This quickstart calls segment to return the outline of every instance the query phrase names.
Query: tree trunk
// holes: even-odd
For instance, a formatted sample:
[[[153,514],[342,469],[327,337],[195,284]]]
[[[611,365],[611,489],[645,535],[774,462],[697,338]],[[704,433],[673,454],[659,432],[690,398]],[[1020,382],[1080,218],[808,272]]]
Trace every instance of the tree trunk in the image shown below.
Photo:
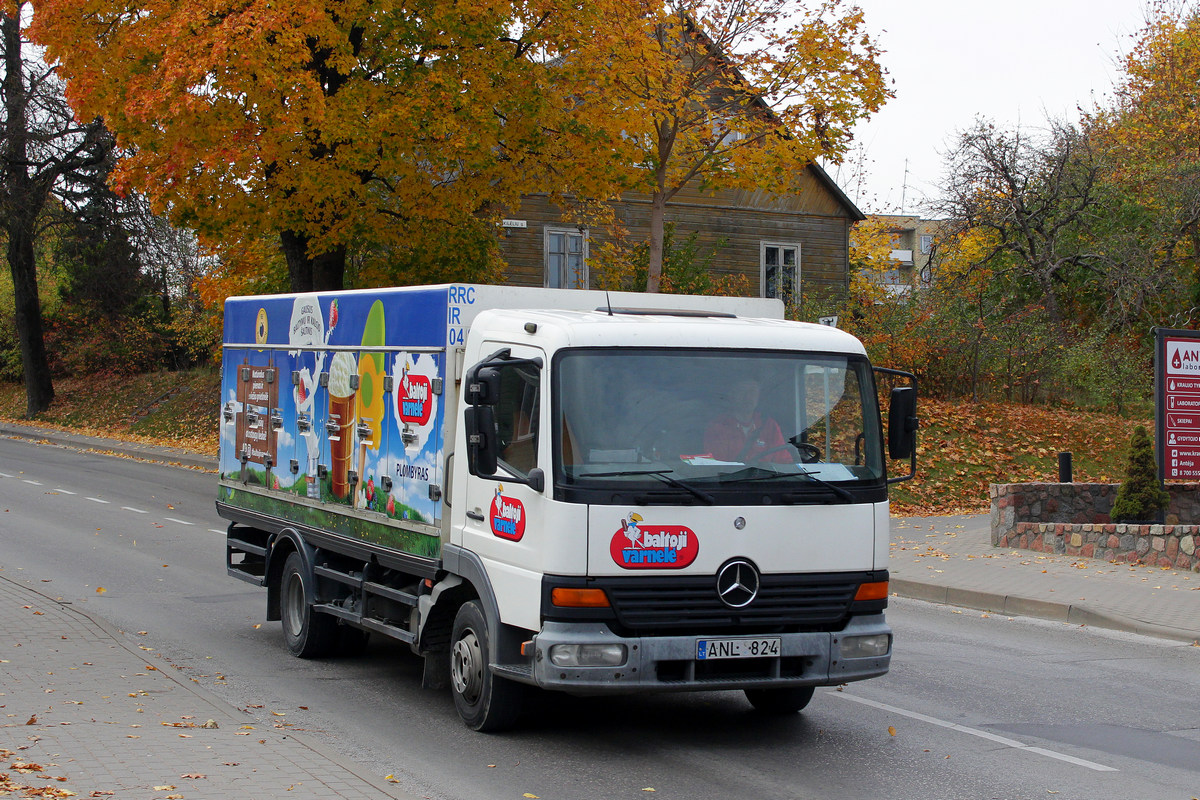
[[[292,292],[334,291],[343,289],[347,250],[343,245],[315,256],[309,256],[309,236],[285,229],[281,234],[281,248],[287,263],[291,288]]]
[[[661,284],[664,250],[665,212],[666,198],[664,193],[656,191],[652,197],[649,231],[648,258],[648,266],[646,288],[647,292],[658,293],[661,289]]]
[[[24,81],[24,68],[19,16],[22,7],[18,3],[15,16],[7,13],[0,17],[0,30],[4,51],[4,92],[3,197],[8,260],[13,280],[15,315],[27,394],[27,416],[31,417],[49,408],[55,397],[45,348],[33,243],[36,220],[45,203],[46,193],[41,184],[30,177],[28,170],[27,142],[31,138],[28,115],[28,91]]]
[[[36,266],[33,244],[33,222],[20,218],[10,218],[6,226],[8,239],[7,254],[14,285],[15,314],[27,394],[27,416],[31,417],[49,408],[54,398],[54,391],[43,336],[43,327],[37,283]]]

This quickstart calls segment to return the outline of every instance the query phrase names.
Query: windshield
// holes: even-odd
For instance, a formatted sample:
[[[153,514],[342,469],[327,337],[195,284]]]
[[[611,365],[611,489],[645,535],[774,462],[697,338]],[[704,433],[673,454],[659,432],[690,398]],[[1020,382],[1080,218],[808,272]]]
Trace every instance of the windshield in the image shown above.
[[[555,469],[561,486],[614,491],[647,493],[640,501],[651,502],[660,496],[678,495],[685,502],[714,502],[715,493],[729,490],[752,491],[763,502],[773,502],[782,493],[818,493],[844,501],[855,498],[848,489],[882,486],[884,477],[878,415],[869,363],[862,357],[794,352],[590,349],[563,352],[555,368]]]

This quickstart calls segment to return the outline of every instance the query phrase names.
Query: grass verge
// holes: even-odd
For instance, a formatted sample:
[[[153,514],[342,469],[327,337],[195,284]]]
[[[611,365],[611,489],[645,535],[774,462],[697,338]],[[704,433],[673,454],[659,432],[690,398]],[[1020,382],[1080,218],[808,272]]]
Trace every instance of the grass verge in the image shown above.
[[[72,431],[85,434],[184,448],[214,455],[217,451],[220,375],[216,370],[205,369],[185,372],[158,372],[132,376],[100,375],[55,379],[55,400],[51,408],[31,420],[24,418],[26,399],[23,384],[0,383],[0,419]]]

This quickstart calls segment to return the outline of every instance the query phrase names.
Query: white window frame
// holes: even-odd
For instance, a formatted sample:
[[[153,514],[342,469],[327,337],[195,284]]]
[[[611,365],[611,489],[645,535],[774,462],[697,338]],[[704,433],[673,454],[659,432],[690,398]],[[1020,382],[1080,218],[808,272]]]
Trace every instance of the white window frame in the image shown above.
[[[801,281],[801,258],[802,252],[800,243],[792,241],[765,241],[760,241],[760,296],[765,297],[778,296],[768,294],[767,261],[767,253],[769,248],[779,248],[781,262],[784,260],[783,255],[784,250],[795,249],[795,259],[791,298],[783,297],[785,303],[789,301],[795,302],[799,300]],[[779,266],[787,266],[781,263]]]
[[[590,285],[590,279],[588,262],[589,258],[589,230],[576,227],[552,227],[548,226],[544,228],[543,245],[543,258],[544,286],[549,288],[556,286],[551,280],[551,237],[555,235],[573,236],[582,238],[581,251],[582,262],[578,276],[578,283],[573,283],[568,280],[569,276],[564,272],[560,277],[560,281],[557,288],[566,288],[587,289]]]

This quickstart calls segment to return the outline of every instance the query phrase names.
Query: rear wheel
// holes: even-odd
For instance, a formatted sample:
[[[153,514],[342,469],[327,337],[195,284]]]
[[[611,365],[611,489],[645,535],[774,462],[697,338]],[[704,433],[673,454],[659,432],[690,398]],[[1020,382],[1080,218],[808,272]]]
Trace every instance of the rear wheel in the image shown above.
[[[805,708],[811,700],[814,694],[814,687],[792,687],[769,689],[744,689],[747,700],[757,711],[768,714],[783,715],[795,713]]]
[[[280,585],[281,619],[287,647],[292,654],[302,658],[317,658],[331,653],[337,644],[339,636],[337,620],[330,616],[313,612],[307,600],[306,582],[312,579],[307,572],[300,554],[293,551],[286,559]]]
[[[485,616],[477,601],[464,603],[457,613],[452,630],[450,666],[450,681],[456,707],[465,724],[475,731],[497,731],[510,728],[519,716],[523,686],[494,675],[490,667],[491,649]]]

